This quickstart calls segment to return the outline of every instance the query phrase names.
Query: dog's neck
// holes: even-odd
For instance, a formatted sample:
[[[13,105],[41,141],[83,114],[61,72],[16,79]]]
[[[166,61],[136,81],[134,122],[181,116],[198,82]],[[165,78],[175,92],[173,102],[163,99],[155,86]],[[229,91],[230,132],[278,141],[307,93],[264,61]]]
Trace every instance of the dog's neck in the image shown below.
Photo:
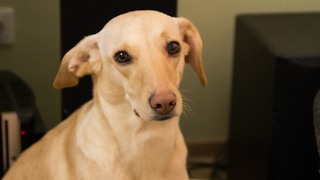
[[[94,93],[94,106],[97,110],[103,120],[106,120],[114,135],[120,146],[130,144],[138,140],[144,141],[148,139],[156,139],[166,137],[164,138],[169,138],[174,141],[176,134],[179,130],[179,117],[177,116],[170,120],[161,122],[153,121],[148,121],[140,119],[139,117],[135,115],[130,103],[125,97],[121,98],[116,102],[113,101],[111,102],[106,99],[95,88]],[[167,132],[167,136],[163,136],[163,132]]]
[[[86,124],[91,127],[93,123],[96,131],[98,125],[102,136],[108,136],[108,141],[112,140],[113,142],[98,141],[94,146],[103,149],[108,148],[108,153],[103,153],[106,154],[115,153],[112,157],[121,159],[114,162],[121,162],[123,167],[134,174],[135,177],[140,177],[146,174],[141,172],[140,171],[142,169],[152,172],[156,169],[159,174],[167,168],[167,167],[163,165],[168,164],[173,154],[176,147],[177,138],[181,137],[181,133],[179,129],[179,117],[177,116],[169,120],[161,122],[143,120],[135,115],[129,102],[124,97],[116,103],[110,102],[95,91],[92,108],[92,116],[91,123]],[[110,156],[106,157],[96,156],[91,153],[86,154],[91,154],[90,158],[99,161],[110,158]],[[81,146],[89,152],[88,147]],[[92,140],[91,144],[97,142]],[[96,135],[95,138],[102,138]],[[144,179],[153,179],[151,177]],[[85,125],[83,129],[86,129]],[[87,146],[89,144],[83,144]],[[156,163],[151,163],[155,161]]]
[[[178,161],[184,164],[184,157],[186,153],[181,132],[179,128],[179,116],[175,116],[169,120],[159,122],[157,121],[150,121],[142,119],[135,114],[130,102],[125,96],[126,94],[122,88],[117,84],[106,88],[107,82],[97,82],[97,78],[93,75],[93,81],[94,85],[93,94],[93,100],[87,104],[82,112],[83,117],[77,128],[77,135],[78,147],[87,158],[96,162],[104,169],[106,164],[114,163],[114,167],[123,168],[125,172],[129,172],[136,179],[153,179],[154,176],[160,176],[166,171],[176,152],[179,152],[182,159]]]

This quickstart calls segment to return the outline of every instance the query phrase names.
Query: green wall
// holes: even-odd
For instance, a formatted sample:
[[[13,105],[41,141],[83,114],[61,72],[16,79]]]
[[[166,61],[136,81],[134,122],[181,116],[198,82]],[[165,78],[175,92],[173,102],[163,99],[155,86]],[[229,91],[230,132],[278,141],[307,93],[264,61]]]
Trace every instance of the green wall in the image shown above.
[[[188,103],[193,111],[186,119],[183,115],[181,122],[181,127],[187,141],[203,141],[226,140],[228,136],[230,105],[232,69],[233,46],[235,18],[236,14],[248,13],[293,12],[316,11],[320,11],[320,0],[178,0],[178,16],[183,16],[191,20],[198,29],[203,41],[203,61],[204,67],[208,80],[208,87],[202,88],[195,74],[192,69],[188,67],[185,71],[184,78],[180,90],[186,90],[185,96],[192,101]]]
[[[31,87],[36,96],[36,103],[46,127],[49,129],[56,125],[60,120],[60,91],[53,88],[52,84],[59,66],[60,60],[60,46],[59,1],[55,0],[51,1],[37,0],[0,0],[0,7],[12,7],[14,10],[15,41],[13,45],[4,47],[5,46],[0,46],[0,70],[10,70],[26,81]]]

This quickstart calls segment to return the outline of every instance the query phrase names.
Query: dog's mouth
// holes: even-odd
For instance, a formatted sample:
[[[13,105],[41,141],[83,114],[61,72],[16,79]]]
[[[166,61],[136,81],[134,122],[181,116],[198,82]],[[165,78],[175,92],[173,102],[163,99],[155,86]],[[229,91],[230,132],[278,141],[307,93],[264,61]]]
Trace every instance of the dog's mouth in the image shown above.
[[[153,116],[151,119],[150,117],[150,121],[164,121],[169,120],[174,117],[177,116],[175,113],[168,113],[170,114],[158,115],[160,114]],[[134,110],[135,115],[140,118],[140,114],[136,111],[138,110]]]
[[[171,114],[173,115],[167,114],[169,115],[158,115],[154,117],[156,118],[152,118],[156,121],[165,121],[170,119],[174,117],[175,116],[177,115]]]
[[[134,111],[135,115],[138,117],[140,117],[139,113],[135,110]]]

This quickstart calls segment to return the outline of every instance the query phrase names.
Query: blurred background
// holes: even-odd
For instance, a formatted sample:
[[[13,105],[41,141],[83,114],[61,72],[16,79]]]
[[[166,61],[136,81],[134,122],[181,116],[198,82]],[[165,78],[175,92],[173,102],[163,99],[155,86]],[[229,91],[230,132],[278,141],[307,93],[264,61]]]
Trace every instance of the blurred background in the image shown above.
[[[203,64],[208,80],[208,86],[203,88],[196,74],[190,66],[186,66],[180,89],[190,107],[191,111],[181,116],[181,129],[188,144],[222,144],[228,140],[231,103],[231,93],[233,66],[233,56],[236,16],[241,14],[256,13],[273,13],[320,12],[320,0],[314,0],[237,0],[178,0],[176,6],[176,14],[192,21],[199,31],[203,41]],[[10,70],[24,80],[31,88],[35,95],[37,107],[47,130],[52,128],[61,121],[61,91],[53,88],[52,84],[58,70],[63,51],[61,45],[61,10],[59,1],[22,0],[0,0],[0,7],[11,7],[14,11],[14,44],[0,47],[0,70]]]
[[[195,25],[200,33],[203,41],[203,64],[208,80],[208,86],[205,88],[202,87],[195,72],[188,66],[186,66],[184,77],[180,88],[182,92],[190,101],[187,101],[193,111],[182,116],[181,127],[184,135],[187,141],[225,141],[228,137],[228,128],[230,105],[233,51],[235,22],[236,15],[247,13],[295,12],[320,11],[320,0],[267,0],[248,0],[244,1],[238,0],[231,1],[207,0],[196,1],[194,0],[177,0],[177,15],[185,17],[192,21]],[[60,6],[59,1],[49,1],[29,0],[25,1],[15,0],[0,0],[0,7],[12,7],[14,10],[14,44],[9,46],[0,46],[0,70],[9,70],[21,77],[29,84],[35,94],[37,105],[45,125],[49,130],[61,121],[61,104],[60,91],[53,88],[52,84],[59,67],[61,58],[60,35]]]

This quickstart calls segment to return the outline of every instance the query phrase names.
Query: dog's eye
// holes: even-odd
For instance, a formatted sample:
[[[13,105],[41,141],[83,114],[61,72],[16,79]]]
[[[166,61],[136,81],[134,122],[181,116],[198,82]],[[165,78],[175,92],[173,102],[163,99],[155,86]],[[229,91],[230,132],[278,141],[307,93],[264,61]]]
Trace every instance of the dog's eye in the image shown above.
[[[123,51],[119,51],[121,52],[116,53],[114,58],[116,62],[121,63],[126,63],[130,61],[130,58],[127,52]]]
[[[177,42],[170,42],[168,45],[167,49],[169,54],[176,54],[181,51],[179,50],[181,49],[179,43]]]

